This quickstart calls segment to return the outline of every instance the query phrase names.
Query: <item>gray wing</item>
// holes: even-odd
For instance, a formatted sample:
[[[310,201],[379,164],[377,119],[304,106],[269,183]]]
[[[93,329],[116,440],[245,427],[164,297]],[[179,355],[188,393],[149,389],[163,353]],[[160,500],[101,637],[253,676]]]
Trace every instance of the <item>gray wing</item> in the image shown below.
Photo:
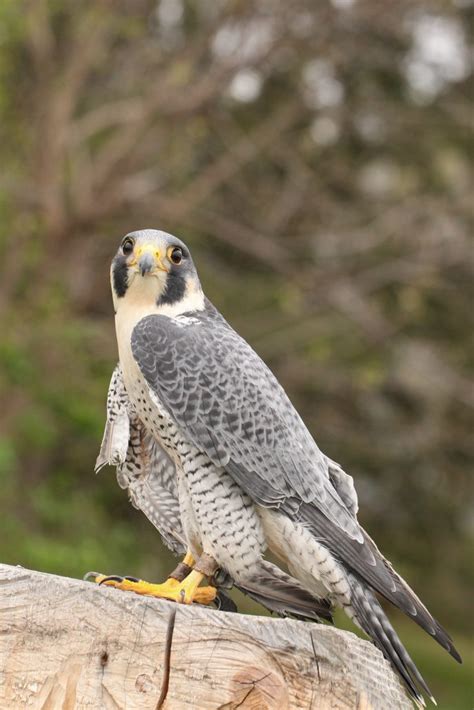
[[[340,467],[322,454],[276,379],[249,345],[235,333],[218,313],[208,307],[207,311],[174,319],[157,315],[147,316],[138,323],[132,334],[133,355],[155,398],[157,406],[164,406],[180,428],[197,448],[206,453],[216,465],[223,465],[250,497],[260,505],[278,507],[291,518],[302,523],[345,565],[425,629],[457,659],[457,654],[448,635],[401,578],[395,572],[356,520],[357,500],[351,479]]]
[[[275,377],[249,345],[219,316],[209,311],[191,317],[180,317],[176,319],[155,315],[142,319],[132,332],[132,352],[153,393],[196,447],[206,452],[213,462],[226,468],[248,494],[261,505],[280,508],[295,515],[302,503],[315,504],[328,519],[354,539],[362,542],[362,534],[356,518],[346,504],[331,480],[328,459],[323,455]]]
[[[103,440],[95,468],[97,473],[104,465],[115,465],[119,487],[127,489],[132,504],[143,512],[160,533],[166,545],[176,554],[183,554],[186,549],[181,521],[174,464],[166,453],[145,429],[134,413],[124,385],[121,369],[119,364],[115,369],[110,383],[107,400],[107,417]]]

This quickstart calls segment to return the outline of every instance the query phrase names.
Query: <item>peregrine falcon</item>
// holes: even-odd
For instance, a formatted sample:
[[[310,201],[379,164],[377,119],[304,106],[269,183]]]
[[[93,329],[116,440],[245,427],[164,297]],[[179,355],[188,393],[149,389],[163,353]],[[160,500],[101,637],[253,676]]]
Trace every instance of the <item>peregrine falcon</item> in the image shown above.
[[[107,463],[117,466],[118,483],[128,490],[133,504],[144,512],[173,551],[186,556],[164,584],[152,584],[131,578],[97,576],[97,582],[186,603],[210,603],[216,596],[215,585],[201,586],[204,579],[212,579],[218,569],[248,594],[276,612],[313,620],[330,619],[330,608],[339,606],[372,640],[399,673],[416,702],[424,705],[422,693],[432,698],[431,692],[400,640],[378,600],[379,595],[394,604],[437,640],[457,661],[461,661],[452,640],[382,554],[357,520],[358,502],[352,478],[320,450],[276,378],[250,346],[231,327],[204,294],[187,245],[163,231],[145,230],[126,234],[111,264],[111,279],[119,359],[109,390],[106,427],[96,469]],[[268,550],[287,567],[288,574],[264,558]]]

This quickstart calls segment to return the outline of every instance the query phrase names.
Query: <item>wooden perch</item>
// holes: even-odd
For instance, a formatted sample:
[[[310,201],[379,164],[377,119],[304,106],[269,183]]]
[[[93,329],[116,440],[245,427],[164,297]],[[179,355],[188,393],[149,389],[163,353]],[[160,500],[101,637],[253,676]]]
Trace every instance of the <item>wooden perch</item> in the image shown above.
[[[88,709],[165,710],[197,709],[242,710],[330,709],[389,710],[413,708],[401,684],[389,665],[374,646],[350,633],[327,626],[290,620],[228,613],[196,606],[190,607],[98,586],[85,582],[0,564],[0,707],[5,709],[58,710]]]

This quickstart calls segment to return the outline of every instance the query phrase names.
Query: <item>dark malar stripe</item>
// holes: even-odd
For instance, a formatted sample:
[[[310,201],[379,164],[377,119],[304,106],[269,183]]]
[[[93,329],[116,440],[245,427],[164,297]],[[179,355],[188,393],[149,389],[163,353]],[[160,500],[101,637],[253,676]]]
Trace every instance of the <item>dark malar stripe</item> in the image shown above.
[[[157,302],[157,306],[166,305],[171,305],[180,302],[184,297],[186,289],[186,282],[184,276],[175,270],[171,269],[168,275],[166,283],[166,287],[163,293]]]
[[[125,256],[118,255],[114,258],[112,269],[114,291],[118,297],[123,297],[127,291],[128,285],[128,269]]]

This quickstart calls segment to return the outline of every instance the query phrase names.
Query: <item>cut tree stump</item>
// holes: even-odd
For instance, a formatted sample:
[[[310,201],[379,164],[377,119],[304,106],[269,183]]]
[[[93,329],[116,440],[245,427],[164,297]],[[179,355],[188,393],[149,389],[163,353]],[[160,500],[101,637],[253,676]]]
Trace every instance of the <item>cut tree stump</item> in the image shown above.
[[[400,682],[388,663],[373,645],[348,632],[308,622],[228,613],[196,606],[189,607],[75,580],[0,564],[0,709],[61,710],[86,709],[125,710],[237,709],[246,710],[326,709],[391,710],[413,708]]]

